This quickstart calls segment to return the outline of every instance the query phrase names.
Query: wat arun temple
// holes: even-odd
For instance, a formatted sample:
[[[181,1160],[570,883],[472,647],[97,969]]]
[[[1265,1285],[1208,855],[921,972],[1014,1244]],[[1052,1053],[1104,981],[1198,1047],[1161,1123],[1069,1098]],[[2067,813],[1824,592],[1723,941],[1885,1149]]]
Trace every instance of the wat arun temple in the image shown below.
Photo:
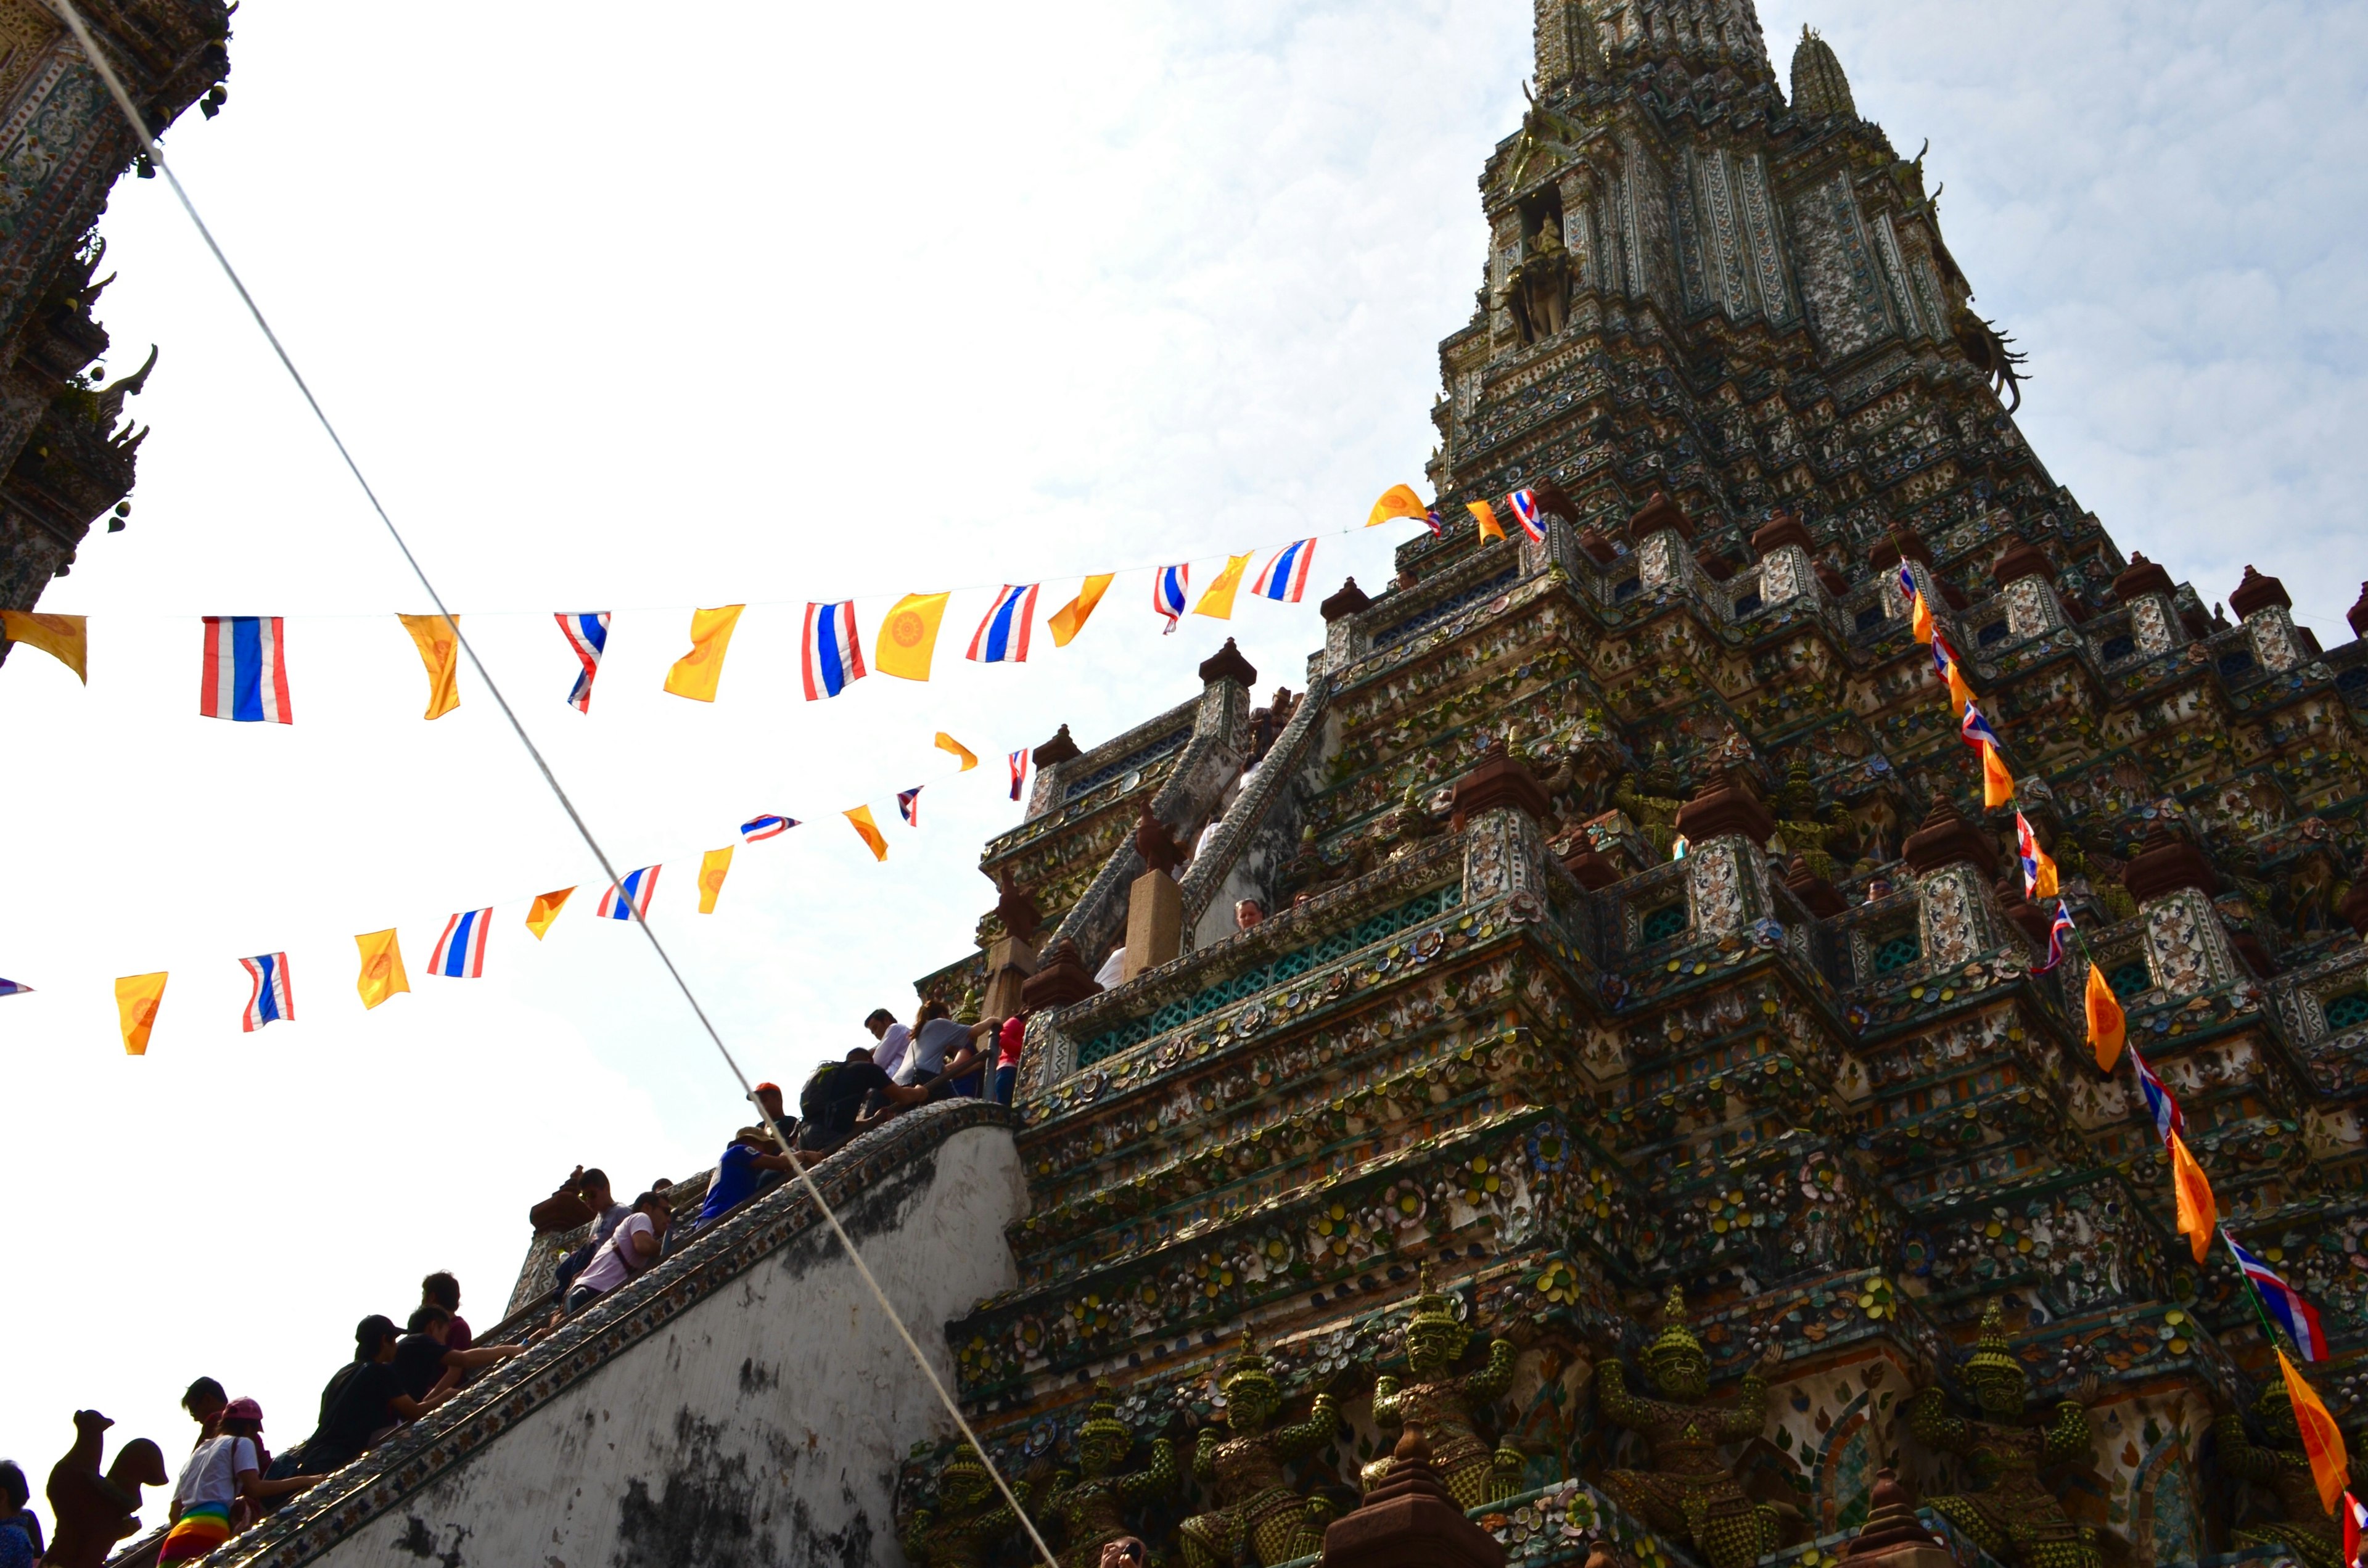
[[[1022,824],[986,845],[976,949],[918,982],[923,995],[1030,1017],[1015,1109],[961,1100],[899,1116],[822,1163],[816,1176],[1063,1568],[1132,1533],[1165,1568],[1495,1562],[1618,1568],[2096,1568],[2236,1562],[2341,1568],[2342,1529],[2318,1500],[2268,1328],[2227,1249],[2177,1234],[2170,1164],[2124,1057],[2100,1072],[2082,1017],[2092,962],[2125,1008],[2129,1040],[2176,1095],[2226,1228],[2317,1306],[2328,1341],[2305,1369],[2339,1422],[2368,1424],[2357,1350],[2367,1339],[2368,879],[2359,882],[2368,643],[2323,648],[2272,576],[2192,585],[2107,534],[2017,429],[2020,355],[1950,251],[1927,175],[1862,114],[1834,50],[1807,33],[1780,74],[1749,0],[1538,0],[1529,110],[1480,172],[1487,248],[1470,317],[1440,343],[1433,509],[1386,583],[1339,585],[1304,671],[1260,672],[1212,638],[1197,685],[1123,734],[1048,741]],[[217,1555],[253,1564],[1022,1564],[1039,1553],[797,1187],[777,1189]],[[2011,807],[1996,809],[1910,616],[1904,571],[1995,725],[2086,951],[2044,968],[2057,901],[2026,899]],[[1467,503],[1534,494],[1544,538],[1482,538]],[[531,1310],[571,1237],[538,1238],[515,1303]]]

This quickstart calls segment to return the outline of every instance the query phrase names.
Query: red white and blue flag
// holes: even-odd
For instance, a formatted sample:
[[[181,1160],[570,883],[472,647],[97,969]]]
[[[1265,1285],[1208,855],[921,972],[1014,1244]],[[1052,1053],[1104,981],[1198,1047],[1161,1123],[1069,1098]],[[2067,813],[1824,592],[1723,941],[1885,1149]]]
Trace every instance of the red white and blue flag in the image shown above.
[[[1305,539],[1282,547],[1264,565],[1253,585],[1254,595],[1280,602],[1298,603],[1302,599],[1316,543],[1315,539]]]
[[[2041,852],[2032,827],[2019,809],[2016,813],[2017,832],[2017,860],[2025,883],[2025,895],[2028,899],[2036,893],[2039,875]]]
[[[486,938],[492,921],[492,908],[486,908],[453,914],[435,947],[429,965],[430,973],[450,978],[482,978]]]
[[[1436,509],[1425,512],[1424,520],[1433,538],[1444,537],[1444,523]]]
[[[208,616],[204,618],[204,651],[200,701],[201,716],[241,722],[292,722],[284,653],[284,617]]]
[[[2166,1147],[2173,1134],[2184,1135],[2186,1125],[2182,1110],[2166,1085],[2133,1046],[2131,1053],[2136,1078],[2148,1114]]]
[[[1162,568],[1154,576],[1152,603],[1156,612],[1167,618],[1167,623],[1162,634],[1170,634],[1176,631],[1182,615],[1186,613],[1190,572],[1189,563]]]
[[[2347,1490],[2342,1498],[2344,1568],[2356,1568],[2360,1562],[2363,1538],[2368,1536],[2368,1505],[2363,1505]]]
[[[2002,750],[2002,745],[1992,728],[1975,704],[1967,702],[1961,723],[1961,739],[1977,750],[1984,744]]]
[[[604,650],[610,619],[609,612],[591,613],[557,613],[554,618],[583,666],[567,699],[570,706],[587,715],[592,686]]]
[[[910,825],[917,827],[917,801],[922,787],[916,787],[909,790],[898,791],[896,796],[899,812],[905,821]]]
[[[243,1014],[242,1028],[246,1032],[253,1032],[274,1021],[293,1021],[292,995],[287,957],[284,952],[258,956],[239,960],[253,981],[253,992]]]
[[[654,865],[628,872],[620,882],[604,892],[597,913],[598,917],[629,921],[636,916],[645,918],[660,869],[659,866]]]
[[[1903,601],[1912,604],[1918,593],[1913,574],[1907,562],[1903,559],[1899,567],[1896,580]]]
[[[805,699],[814,700],[836,697],[852,681],[862,678],[867,673],[861,657],[852,600],[828,604],[807,604],[803,642],[803,670]]]
[[[2260,1259],[2241,1246],[2224,1227],[2221,1233],[2245,1276],[2258,1291],[2271,1316],[2290,1334],[2304,1361],[2324,1360],[2328,1346],[2317,1308]],[[2356,1528],[2347,1517],[2347,1536]]]
[[[1005,585],[974,633],[965,656],[973,662],[1024,662],[1028,656],[1031,626],[1039,591],[1039,585]]]
[[[746,842],[753,843],[777,836],[798,824],[798,820],[777,814],[763,814],[743,824],[740,830]]]
[[[1020,800],[1030,755],[1026,747],[1009,754],[1010,789],[1010,798],[1014,802]]]
[[[1526,487],[1509,492],[1507,499],[1525,534],[1533,542],[1543,542],[1547,537],[1534,493]]]
[[[0,978],[0,996],[26,994],[31,994],[33,987]]]
[[[2046,960],[2031,972],[2034,974],[2048,972],[2059,965],[2066,957],[2075,927],[2067,907],[2060,899],[2049,930]]]

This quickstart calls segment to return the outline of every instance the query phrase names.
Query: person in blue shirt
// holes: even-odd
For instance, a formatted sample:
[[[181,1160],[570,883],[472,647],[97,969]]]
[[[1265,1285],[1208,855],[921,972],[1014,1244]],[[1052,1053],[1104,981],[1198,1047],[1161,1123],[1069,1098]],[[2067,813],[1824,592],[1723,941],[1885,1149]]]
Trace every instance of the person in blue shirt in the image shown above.
[[[720,1158],[694,1230],[703,1229],[759,1191],[768,1173],[790,1171],[793,1166],[788,1155],[783,1153],[762,1125],[742,1128]],[[774,1124],[783,1128],[785,1135],[795,1136],[794,1120],[784,1116],[780,1088],[766,1082],[757,1085],[754,1095]]]

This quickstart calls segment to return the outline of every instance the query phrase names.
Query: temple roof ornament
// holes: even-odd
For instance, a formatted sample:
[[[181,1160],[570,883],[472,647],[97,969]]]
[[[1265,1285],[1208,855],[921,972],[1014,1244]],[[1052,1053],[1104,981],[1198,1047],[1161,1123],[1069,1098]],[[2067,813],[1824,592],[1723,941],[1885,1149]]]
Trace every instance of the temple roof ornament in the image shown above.
[[[1792,100],[1794,112],[1807,118],[1858,117],[1850,84],[1835,51],[1814,29],[1804,25],[1801,40],[1796,47],[1791,64]]]

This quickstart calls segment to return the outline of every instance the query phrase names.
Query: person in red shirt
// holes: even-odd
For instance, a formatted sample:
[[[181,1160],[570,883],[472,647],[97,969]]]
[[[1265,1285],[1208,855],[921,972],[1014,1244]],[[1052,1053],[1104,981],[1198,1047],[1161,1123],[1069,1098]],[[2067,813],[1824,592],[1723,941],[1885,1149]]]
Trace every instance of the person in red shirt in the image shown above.
[[[1020,1010],[1004,1021],[998,1039],[998,1048],[993,1083],[992,1096],[996,1104],[1012,1105],[1018,1067],[1021,1054],[1030,1011]]]

